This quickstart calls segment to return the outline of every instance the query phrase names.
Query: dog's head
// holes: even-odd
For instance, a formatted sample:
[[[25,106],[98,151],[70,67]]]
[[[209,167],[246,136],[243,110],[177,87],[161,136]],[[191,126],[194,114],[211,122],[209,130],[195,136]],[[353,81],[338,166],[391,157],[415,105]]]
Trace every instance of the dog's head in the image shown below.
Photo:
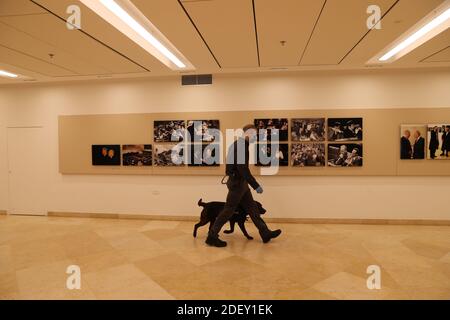
[[[261,215],[266,213],[266,209],[264,208],[260,202],[256,201],[255,202],[259,212]],[[248,214],[244,208],[240,205],[239,205],[237,209],[237,212],[240,214],[246,215]]]
[[[256,201],[255,201],[257,205],[259,212],[261,215],[266,213],[266,209],[264,208],[260,202]]]

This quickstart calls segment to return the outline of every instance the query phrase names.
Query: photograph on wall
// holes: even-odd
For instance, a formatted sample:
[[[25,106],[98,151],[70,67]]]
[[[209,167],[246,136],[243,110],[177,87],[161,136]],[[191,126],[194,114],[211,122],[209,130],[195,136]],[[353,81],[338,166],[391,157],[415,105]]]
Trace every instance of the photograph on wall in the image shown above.
[[[162,144],[154,145],[154,165],[163,167],[172,166],[180,166],[184,165],[185,161],[184,156],[184,144]]]
[[[328,166],[333,167],[361,167],[363,164],[363,144],[328,144]]]
[[[331,141],[363,141],[363,118],[328,118],[328,140]]]
[[[280,119],[255,119],[254,122],[258,132],[258,141],[269,141],[273,140],[278,141],[288,141],[288,118],[282,118]]]
[[[185,120],[169,120],[167,121],[154,121],[154,142],[179,142],[183,141],[185,132]]]
[[[291,162],[292,166],[297,167],[324,167],[326,162],[325,149],[325,143],[293,143],[291,147]]]
[[[436,160],[450,160],[449,154],[450,146],[450,124],[449,123],[445,124],[429,124],[427,130],[427,139],[428,143],[427,152],[427,159]]]
[[[187,126],[187,137],[188,141],[195,142],[210,142],[219,141],[220,137],[220,129],[219,120],[189,120]]]
[[[305,118],[301,119],[292,119],[291,126],[291,137],[292,141],[303,141],[308,142],[321,141],[325,141],[326,136],[325,125],[325,118]]]
[[[188,166],[220,166],[220,144],[213,143],[211,144],[191,144],[186,147],[188,154],[187,161],[188,159]]]
[[[400,159],[405,160],[420,160],[425,159],[426,140],[425,142],[427,131],[427,127],[421,124],[413,125],[406,124],[401,126],[400,149]]]
[[[120,159],[120,145],[93,145],[91,150],[92,154],[92,165],[97,166],[120,166],[121,162]]]
[[[257,146],[256,151],[256,166],[270,166],[274,165],[283,166],[288,166],[289,162],[288,148],[288,144],[268,143],[262,143],[255,145]]]
[[[152,145],[136,144],[138,145],[122,145],[122,166],[152,166]]]

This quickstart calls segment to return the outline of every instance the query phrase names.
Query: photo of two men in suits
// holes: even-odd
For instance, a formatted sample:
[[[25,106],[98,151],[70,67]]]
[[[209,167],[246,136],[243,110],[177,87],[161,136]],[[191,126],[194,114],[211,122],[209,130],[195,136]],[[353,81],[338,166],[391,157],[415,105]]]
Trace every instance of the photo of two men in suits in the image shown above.
[[[421,125],[402,125],[401,128],[400,151],[400,158],[403,159],[415,159],[413,160],[425,159],[425,149],[426,143],[425,139],[426,133],[426,127]]]

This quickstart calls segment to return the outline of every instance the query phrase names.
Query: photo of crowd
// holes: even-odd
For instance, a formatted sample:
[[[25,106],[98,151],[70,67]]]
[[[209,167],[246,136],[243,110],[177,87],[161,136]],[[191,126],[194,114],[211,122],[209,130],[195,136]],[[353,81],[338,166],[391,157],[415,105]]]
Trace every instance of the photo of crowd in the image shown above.
[[[363,141],[363,118],[328,118],[328,141]]]
[[[401,125],[400,151],[400,159],[405,160],[420,160],[425,159],[425,150],[426,144],[425,139],[427,130],[426,126],[422,125]]]
[[[187,148],[188,152],[188,166],[220,166],[220,144],[192,144]]]
[[[219,129],[220,130],[219,120],[189,120],[187,127],[187,140],[193,142],[208,142],[219,141],[220,137]]]
[[[292,141],[325,141],[326,134],[325,127],[325,118],[305,118],[303,119],[292,119],[291,126],[291,137]]]
[[[137,144],[139,145],[122,145],[122,166],[152,166],[152,145]]]
[[[121,163],[120,158],[120,145],[92,145],[91,149],[92,159],[92,165],[97,166],[120,166]]]
[[[185,128],[185,120],[170,120],[168,121],[154,121],[154,142],[180,142],[184,140]]]
[[[328,166],[333,167],[361,167],[363,164],[363,153],[362,144],[328,144]]]
[[[254,122],[258,132],[258,141],[269,141],[273,140],[278,141],[288,141],[288,118],[281,118],[279,119],[255,119]]]
[[[450,160],[449,156],[450,146],[450,124],[429,124],[427,132],[428,144],[427,159],[436,160]]]
[[[154,145],[155,151],[155,155],[154,162],[155,166],[160,166],[164,167],[169,166],[177,166],[184,165],[185,161],[184,160],[184,148],[182,144],[166,144],[162,145]]]
[[[325,153],[325,144],[321,143],[293,143],[291,149],[291,162],[292,166],[297,167],[321,167],[325,166],[325,160],[326,162]]]

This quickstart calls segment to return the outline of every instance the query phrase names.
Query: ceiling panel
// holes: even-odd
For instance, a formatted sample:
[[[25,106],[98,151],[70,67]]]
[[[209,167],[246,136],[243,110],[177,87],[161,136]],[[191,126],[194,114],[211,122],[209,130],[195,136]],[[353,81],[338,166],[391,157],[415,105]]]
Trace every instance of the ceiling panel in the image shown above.
[[[205,70],[213,72],[218,70],[218,66],[210,52],[186,14],[177,0],[132,0],[135,5],[164,35],[195,67],[198,71]]]
[[[68,30],[65,22],[50,14],[44,14],[42,15],[24,16],[18,16],[2,17],[1,20],[16,29],[24,32],[35,38],[47,43],[50,45],[65,51],[85,61],[90,61],[90,63],[111,73],[123,73],[140,72],[144,71],[141,67],[126,59],[118,54],[77,30]]]
[[[221,65],[223,68],[258,67],[258,60],[255,29],[252,0],[212,0],[210,1],[182,1],[185,8]]]
[[[372,30],[345,59],[342,63],[344,65],[363,65],[369,60],[394,41],[400,36],[445,0],[409,0],[407,1],[401,1],[382,19],[382,28],[379,30]],[[397,61],[402,64],[405,57]],[[386,65],[391,67],[397,63]],[[429,55],[436,51],[427,53]],[[427,55],[426,53],[421,59]]]
[[[158,28],[197,69],[204,69],[213,70],[217,69],[217,65],[203,42],[179,3],[175,0],[133,0],[133,4]],[[174,72],[163,64],[108,23],[80,2],[77,2],[82,11],[82,30],[123,54],[129,58],[152,72],[152,74],[173,74]],[[67,17],[66,10],[68,5],[73,4],[73,0],[35,0],[40,4],[49,10],[62,17]]]
[[[28,0],[0,0],[0,16],[19,15],[26,15],[44,13],[46,12]]]
[[[80,6],[81,12],[81,27],[83,31],[107,45],[145,68],[138,71],[143,72],[148,72],[144,69],[150,70],[152,72],[161,71],[167,69],[160,62],[120,32],[94,12],[85,6],[79,1],[75,3]],[[69,5],[74,4],[74,0],[34,0],[39,4],[56,15],[65,19],[68,15],[65,10]],[[109,49],[107,49],[119,57],[121,56],[113,51],[114,50]],[[108,48],[97,42],[96,46]]]
[[[28,55],[11,49],[0,45],[0,62],[16,66],[23,69],[32,71],[47,76],[59,77],[60,76],[72,76],[76,75],[74,72],[47,62],[38,59]]]
[[[311,0],[255,0],[255,7],[260,55],[261,66],[269,67],[286,66],[297,66],[316,22],[319,16],[325,0],[309,1]],[[284,46],[279,42],[285,41]]]
[[[446,48],[442,50],[423,60],[422,62],[450,62],[450,47],[446,47]]]
[[[375,4],[380,7],[382,12],[386,12],[397,0],[377,0],[376,3],[372,0],[328,0],[326,3],[310,42],[299,65],[337,65],[344,57],[358,42],[368,31],[366,22],[368,18],[367,9],[370,5]]]
[[[105,74],[107,71],[90,64],[87,60],[85,61],[71,54],[35,38],[23,32],[17,30],[2,22],[2,18],[0,16],[0,44],[4,46],[26,54],[34,57],[38,59],[64,68],[72,71],[77,74]],[[53,58],[49,56],[49,53],[55,54]],[[10,63],[14,63],[14,61],[9,61]]]

